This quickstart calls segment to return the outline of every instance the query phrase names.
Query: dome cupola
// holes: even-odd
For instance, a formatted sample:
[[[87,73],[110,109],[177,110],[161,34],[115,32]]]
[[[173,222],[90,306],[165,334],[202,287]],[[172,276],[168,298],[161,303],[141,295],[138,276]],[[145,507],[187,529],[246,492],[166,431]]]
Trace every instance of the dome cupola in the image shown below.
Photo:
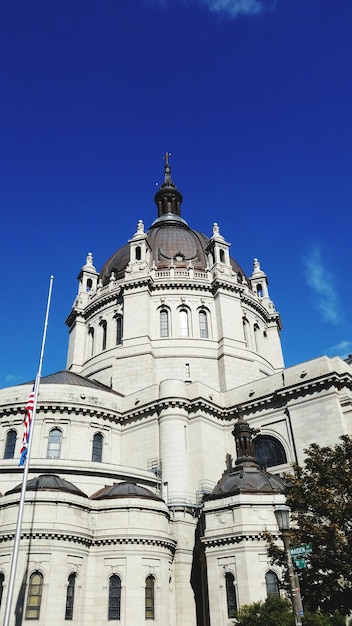
[[[170,153],[167,152],[165,156],[164,177],[164,181],[155,195],[155,200],[158,210],[158,217],[166,215],[175,215],[180,217],[180,208],[182,201],[182,196],[173,182],[171,176],[171,170],[169,160]]]

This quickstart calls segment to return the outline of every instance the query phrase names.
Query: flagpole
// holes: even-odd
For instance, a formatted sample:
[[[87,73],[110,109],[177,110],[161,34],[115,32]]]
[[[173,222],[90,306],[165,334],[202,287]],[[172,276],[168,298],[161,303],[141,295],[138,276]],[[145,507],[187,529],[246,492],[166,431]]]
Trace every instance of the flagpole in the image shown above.
[[[30,426],[27,453],[24,468],[21,492],[19,505],[14,543],[8,589],[3,626],[9,626],[10,615],[14,592],[14,586],[16,574],[19,548],[25,499],[27,482],[34,427],[40,380],[43,360],[51,298],[53,281],[54,277],[50,276],[49,290],[48,294],[45,318],[42,340],[38,371],[35,379],[33,409]]]

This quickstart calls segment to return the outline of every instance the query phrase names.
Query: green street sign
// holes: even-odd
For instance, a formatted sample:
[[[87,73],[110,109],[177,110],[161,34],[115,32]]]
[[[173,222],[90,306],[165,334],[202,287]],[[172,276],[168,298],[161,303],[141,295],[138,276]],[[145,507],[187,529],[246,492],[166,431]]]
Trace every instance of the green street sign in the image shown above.
[[[306,568],[306,560],[303,558],[294,558],[293,560],[294,564],[298,569],[302,569]]]
[[[312,554],[313,550],[312,544],[305,544],[307,545],[303,545],[290,548],[290,553],[292,557],[298,557],[302,555]]]

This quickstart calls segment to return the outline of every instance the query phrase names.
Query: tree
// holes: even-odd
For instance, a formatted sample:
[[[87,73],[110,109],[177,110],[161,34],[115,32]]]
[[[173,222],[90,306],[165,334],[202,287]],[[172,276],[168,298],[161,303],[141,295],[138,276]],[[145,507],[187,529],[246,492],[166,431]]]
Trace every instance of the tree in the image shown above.
[[[294,626],[295,622],[291,603],[286,599],[279,596],[269,595],[264,602],[257,602],[247,605],[241,607],[237,613],[235,622],[236,626]],[[303,619],[304,626],[345,626],[345,619],[341,616],[331,616],[318,612],[311,613],[307,611]]]
[[[352,476],[351,472],[352,458],[352,437],[342,436],[341,442],[331,447],[323,447],[313,444],[306,451],[305,467],[295,466],[293,475],[286,476],[286,490],[287,504],[291,507],[292,522],[291,546],[312,544],[312,553],[306,556],[306,567],[298,572],[304,608],[314,611],[318,609],[332,615],[336,612],[346,616],[352,611]],[[272,544],[269,552],[277,562],[283,562],[283,556]]]
[[[276,595],[269,595],[264,602],[257,602],[247,605],[242,606],[238,611],[236,617],[236,626],[294,626],[294,617],[291,603],[286,599]]]

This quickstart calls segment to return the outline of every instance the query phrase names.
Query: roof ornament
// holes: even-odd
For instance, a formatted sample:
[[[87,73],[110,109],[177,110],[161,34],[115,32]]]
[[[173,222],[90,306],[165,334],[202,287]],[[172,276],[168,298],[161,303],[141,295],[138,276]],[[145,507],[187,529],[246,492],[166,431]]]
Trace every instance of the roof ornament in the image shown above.
[[[86,265],[91,265],[92,267],[93,263],[93,256],[91,252],[89,252],[86,258]]]
[[[224,237],[220,234],[220,229],[218,223],[214,222],[216,223],[213,223],[213,232],[212,239],[216,239],[219,240],[224,241]]]
[[[171,168],[169,162],[169,157],[171,156],[171,152],[166,152],[165,154],[164,179],[164,185],[171,186],[175,187],[175,186],[172,181],[171,176]]]
[[[93,256],[91,252],[90,251],[87,255],[86,259],[86,263],[82,268],[83,272],[85,270],[89,271],[91,270],[96,271],[96,269],[93,264]]]
[[[170,216],[175,215],[180,217],[180,206],[182,202],[182,196],[173,182],[171,176],[171,169],[169,161],[172,152],[166,152],[164,158],[165,162],[164,169],[164,180],[155,196],[155,202],[158,208],[158,218],[165,215]]]
[[[253,279],[258,278],[262,279],[262,278],[266,279],[266,275],[261,268],[258,258],[254,258],[253,263],[253,271],[251,277]]]

